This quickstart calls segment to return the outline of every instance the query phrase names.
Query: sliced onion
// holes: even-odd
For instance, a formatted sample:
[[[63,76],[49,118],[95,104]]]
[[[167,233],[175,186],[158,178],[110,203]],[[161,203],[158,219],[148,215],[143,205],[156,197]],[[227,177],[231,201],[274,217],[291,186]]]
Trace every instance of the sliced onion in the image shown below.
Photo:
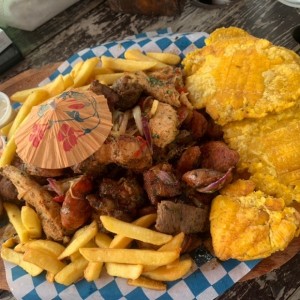
[[[150,149],[151,155],[153,152],[153,144],[151,131],[149,125],[148,119],[146,117],[142,117],[141,119],[142,125],[144,136],[146,140],[148,147]]]
[[[224,187],[225,184],[229,183],[230,179],[231,181],[231,176],[232,176],[231,172],[233,168],[230,168],[223,176],[214,182],[210,184],[205,187],[202,188],[198,188],[197,191],[203,193],[213,193],[219,190]]]
[[[164,183],[168,185],[171,185],[178,184],[178,182],[175,176],[174,175],[162,170],[157,170],[159,171],[155,171],[155,175]]]
[[[119,129],[119,133],[121,134],[125,134],[128,123],[130,111],[126,111],[123,115],[122,121],[121,121]]]
[[[135,120],[135,122],[141,136],[145,135],[144,134],[143,130],[142,121],[141,109],[139,105],[138,105],[134,107],[132,111],[134,120]]]
[[[155,99],[154,99],[151,107],[150,114],[151,118],[156,112],[158,107],[159,101]]]
[[[58,181],[52,178],[47,178],[48,183],[50,183],[45,187],[49,190],[54,192],[59,196],[64,195],[69,188],[71,183],[71,180],[62,180]]]

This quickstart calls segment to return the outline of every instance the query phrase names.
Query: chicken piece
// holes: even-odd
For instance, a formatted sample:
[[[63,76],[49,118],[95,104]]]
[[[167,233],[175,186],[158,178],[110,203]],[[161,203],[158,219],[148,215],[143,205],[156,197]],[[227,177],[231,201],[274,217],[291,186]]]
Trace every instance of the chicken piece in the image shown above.
[[[212,141],[208,142],[201,146],[201,164],[202,168],[213,169],[222,172],[227,172],[231,168],[236,166],[239,160],[239,155],[236,151],[229,148],[224,142],[218,141]]]
[[[283,198],[288,205],[293,200],[300,202],[300,106],[299,104],[294,107],[290,108],[279,114],[269,115],[261,119],[253,120],[245,120],[238,122],[234,122],[224,126],[224,138],[229,147],[238,152],[240,156],[240,160],[237,167],[240,172],[247,170],[250,174],[251,178],[259,189],[268,194],[276,197]]]
[[[178,127],[179,123],[177,113],[175,109],[171,105],[160,102],[154,115],[149,121],[149,125],[152,136],[153,144],[158,147],[163,148],[167,145],[174,141],[178,133]]]
[[[131,73],[129,76],[135,81],[141,85],[146,93],[153,97],[161,102],[166,103],[175,107],[181,107],[180,97],[180,93],[175,88],[174,84],[162,79],[157,73],[147,76],[144,72],[140,71],[139,72]],[[161,69],[159,73],[163,73],[165,69]]]
[[[177,179],[172,170],[172,166],[169,164],[160,164],[153,167],[149,170],[143,173],[144,183],[144,187],[150,200],[153,205],[156,205],[159,201],[159,200],[177,196],[181,194],[181,188],[179,180]]]
[[[116,80],[112,86],[112,88],[119,96],[121,98],[120,101],[115,104],[115,108],[124,111],[133,108],[137,103],[143,91],[143,87],[135,80],[126,74],[120,78]]]
[[[5,166],[1,171],[2,175],[10,179],[16,188],[18,192],[18,198],[23,199],[31,206],[35,209],[41,220],[42,226],[47,238],[52,239],[56,241],[67,241],[68,239],[65,234],[61,221],[60,214],[60,205],[52,200],[52,197],[50,193],[44,189],[36,182],[29,178],[29,176],[20,170],[13,166]]]
[[[210,228],[215,255],[222,260],[226,260],[232,258],[244,261],[248,260],[264,258],[277,251],[284,250],[294,237],[298,235],[300,230],[300,215],[295,208],[286,206],[283,198],[277,198],[267,195],[261,191],[253,191],[253,182],[240,180],[235,182],[228,188],[213,200],[210,213]]]
[[[108,137],[104,144],[101,147],[101,148],[94,153],[94,157],[99,163],[103,165],[107,165],[111,163],[114,163],[126,168],[130,169],[139,170],[143,170],[149,168],[152,164],[152,158],[151,153],[149,149],[145,140],[139,136],[137,137],[126,135],[122,135],[116,138],[112,136]]]
[[[176,203],[172,201],[167,201],[165,200],[158,203],[157,216],[155,228],[159,231],[164,233],[171,234],[176,234],[182,232],[188,234],[206,231],[207,227],[209,211],[207,205],[201,208],[181,203]]]
[[[233,121],[242,120],[246,118],[260,118],[265,116],[269,113],[279,113],[290,107],[294,106],[298,101],[300,96],[300,57],[292,51],[285,48],[272,45],[269,41],[253,37],[241,29],[231,28],[220,28],[213,32],[206,42],[207,46],[189,53],[183,61],[184,69],[188,76],[186,82],[190,100],[195,108],[205,108],[208,113],[218,124],[223,125]]]

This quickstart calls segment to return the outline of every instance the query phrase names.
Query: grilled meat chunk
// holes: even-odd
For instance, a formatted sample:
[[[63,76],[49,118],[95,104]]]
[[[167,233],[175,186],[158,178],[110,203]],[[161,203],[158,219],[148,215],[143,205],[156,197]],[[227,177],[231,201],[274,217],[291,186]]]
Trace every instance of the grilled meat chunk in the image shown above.
[[[177,170],[182,174],[183,174],[196,168],[199,166],[200,159],[201,155],[201,151],[199,146],[191,146],[184,151],[178,161],[177,166]]]
[[[144,183],[144,187],[150,200],[152,204],[156,205],[159,201],[159,200],[177,196],[181,194],[181,188],[179,180],[177,179],[172,170],[172,166],[169,164],[160,164],[155,166],[147,171],[143,173]]]
[[[194,138],[194,139],[198,139],[204,136],[206,132],[208,127],[208,123],[205,117],[199,112],[195,110],[194,109],[192,116],[189,126],[191,131]]]
[[[185,173],[182,177],[182,180],[187,183],[187,185],[193,188],[197,188],[206,186],[218,180],[225,175],[224,174],[224,173],[214,170],[210,169],[194,169],[196,170],[189,171]]]
[[[131,77],[127,75],[122,76],[122,77],[115,81],[113,85],[112,84],[112,89],[118,94],[121,99],[115,104],[115,108],[124,111],[128,109],[130,109],[136,105],[143,91],[143,88],[141,84]]]
[[[113,180],[108,178],[104,178],[99,187],[99,193],[101,198],[109,198],[115,200],[118,206],[121,210],[128,211],[132,216],[136,215],[137,211],[144,203],[145,196],[142,187],[140,186],[135,178],[122,178],[118,181]]]
[[[207,230],[209,212],[208,205],[201,208],[181,203],[176,203],[172,201],[163,200],[158,205],[157,214],[157,218],[155,227],[158,231],[169,234],[176,234],[180,232],[184,232],[186,234],[201,232],[203,232]]]
[[[99,81],[98,80],[94,80],[90,85],[89,89],[98,95],[104,95],[107,100],[110,110],[112,110],[117,107],[118,103],[119,103],[121,102],[121,98],[114,90],[107,86],[103,84],[99,83]]]
[[[213,169],[222,172],[227,172],[231,168],[236,166],[239,160],[239,155],[236,151],[229,148],[224,142],[218,141],[212,141],[204,144],[201,148],[201,164],[202,168]]]
[[[152,157],[149,149],[146,142],[143,138],[126,135],[122,135],[116,138],[111,136],[108,138],[99,150],[95,152],[94,156],[101,164],[106,165],[112,163],[117,164],[128,169],[141,170],[148,168],[152,165]]]
[[[1,200],[6,201],[16,201],[18,198],[18,192],[15,186],[8,178],[4,177],[3,176],[0,180],[0,196]]]

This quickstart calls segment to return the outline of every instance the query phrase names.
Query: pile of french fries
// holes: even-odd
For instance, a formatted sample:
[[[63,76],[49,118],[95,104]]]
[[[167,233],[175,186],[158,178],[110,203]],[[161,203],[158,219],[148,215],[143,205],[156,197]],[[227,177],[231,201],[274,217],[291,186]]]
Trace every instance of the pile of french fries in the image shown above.
[[[50,282],[56,282],[67,286],[83,278],[89,281],[100,279],[103,266],[109,275],[127,279],[128,284],[158,290],[166,290],[165,282],[179,279],[188,273],[192,265],[192,261],[190,257],[181,258],[180,255],[184,234],[180,233],[175,236],[160,233],[149,228],[156,221],[156,214],[148,214],[130,223],[125,222],[109,216],[101,216],[100,219],[104,227],[111,235],[100,232],[96,221],[77,230],[69,243],[65,246],[54,241],[41,239],[42,233],[41,223],[35,211],[28,206],[24,206],[20,209],[15,204],[3,203],[9,219],[13,225],[18,237],[12,237],[3,244],[1,250],[1,257],[5,260],[20,266],[32,276],[37,276],[46,270],[46,279]],[[145,248],[131,247],[136,240],[153,246]]]
[[[180,58],[178,55],[170,53],[159,53],[151,52],[144,54],[139,50],[135,49],[131,49],[124,52],[125,59],[108,57],[107,56],[95,57],[76,63],[70,73],[66,75],[59,75],[51,82],[41,87],[36,87],[19,91],[10,96],[11,101],[22,103],[21,107],[13,121],[0,129],[1,134],[7,137],[7,143],[0,160],[0,167],[10,164],[15,156],[16,146],[14,137],[17,130],[26,119],[33,106],[39,105],[51,98],[60,94],[65,91],[76,88],[83,90],[88,89],[90,82],[96,79],[101,83],[110,86],[126,72],[147,71],[156,70],[168,66],[173,66],[179,64]]]
[[[184,258],[180,257],[181,247],[184,237],[183,233],[173,236],[160,233],[150,229],[156,219],[156,214],[150,214],[142,217],[130,224],[108,216],[101,216],[101,221],[108,234],[99,231],[96,221],[76,231],[70,242],[66,245],[42,238],[43,234],[40,220],[35,210],[28,206],[19,207],[11,203],[3,203],[9,219],[16,231],[17,235],[6,240],[1,249],[1,257],[5,260],[20,266],[32,276],[36,276],[45,271],[47,280],[65,285],[69,285],[83,278],[89,281],[94,281],[101,277],[102,270],[104,266],[108,275],[126,278],[129,285],[137,286],[159,290],[166,290],[165,282],[179,279],[189,272],[193,261],[188,257]],[[1,134],[7,137],[8,142],[0,159],[0,167],[10,164],[14,157],[16,149],[14,138],[16,132],[28,116],[32,108],[65,91],[75,88],[86,90],[92,80],[97,79],[101,84],[111,85],[126,72],[149,71],[180,63],[180,56],[169,53],[149,53],[143,54],[140,50],[133,49],[125,52],[125,59],[106,57],[94,57],[77,63],[68,75],[60,75],[46,86],[19,91],[11,96],[11,100],[23,103],[15,119],[9,124],[1,129]],[[140,241],[144,245],[152,245],[151,249],[134,247],[136,241]]]

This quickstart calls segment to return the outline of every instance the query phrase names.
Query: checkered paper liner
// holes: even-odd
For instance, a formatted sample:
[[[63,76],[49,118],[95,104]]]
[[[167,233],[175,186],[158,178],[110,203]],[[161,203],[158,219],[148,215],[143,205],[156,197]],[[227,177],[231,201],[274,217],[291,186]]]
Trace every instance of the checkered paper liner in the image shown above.
[[[84,279],[72,285],[67,287],[60,284],[47,282],[44,273],[36,277],[32,277],[19,267],[5,261],[6,276],[10,288],[12,292],[17,299],[31,300],[32,299],[90,299],[105,299],[109,300],[120,299],[136,300],[151,299],[169,300],[174,299],[183,299],[187,300],[198,299],[211,300],[222,294],[236,282],[249,272],[260,260],[241,262],[234,260],[230,260],[223,262],[219,262],[216,258],[204,259],[202,258],[208,255],[197,251],[191,255],[194,261],[192,269],[184,278],[171,282],[167,282],[167,291],[157,291],[135,287],[127,285],[126,279],[110,277],[103,269],[101,278],[94,282],[87,282]],[[92,48],[85,49],[71,56],[68,60],[61,64],[58,68],[50,77],[45,79],[40,85],[44,85],[60,74],[67,74],[78,61],[87,59],[94,56],[99,56],[103,55],[115,57],[124,57],[124,52],[128,49],[133,48],[137,48],[143,51],[162,52],[168,52],[177,54],[183,57],[189,52],[193,50],[204,46],[204,40],[208,35],[202,32],[186,33],[174,33],[169,29],[162,29],[162,30],[144,33],[129,37],[121,41],[116,41],[108,42]]]

